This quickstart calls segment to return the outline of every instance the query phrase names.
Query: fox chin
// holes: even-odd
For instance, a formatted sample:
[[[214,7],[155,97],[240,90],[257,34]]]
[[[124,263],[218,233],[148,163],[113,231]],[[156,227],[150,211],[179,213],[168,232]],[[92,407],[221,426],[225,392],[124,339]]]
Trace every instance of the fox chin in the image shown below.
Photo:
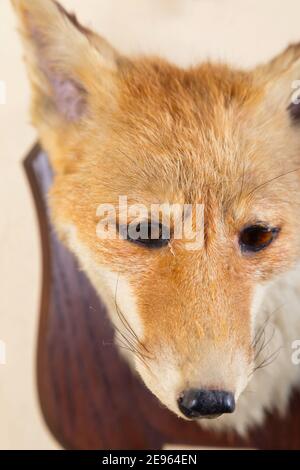
[[[48,197],[53,223],[60,237],[74,253],[99,294],[105,300],[116,334],[116,341],[125,358],[160,401],[181,418],[198,421],[203,426],[218,430],[232,429],[243,435],[252,427],[263,423],[266,412],[276,410],[284,414],[291,392],[300,382],[294,347],[300,337],[300,102],[295,85],[300,78],[300,44],[292,45],[270,62],[246,71],[208,62],[184,70],[157,57],[127,57],[119,53],[104,39],[83,25],[54,0],[11,0],[18,19],[32,93],[31,117],[42,145],[48,154],[56,176]],[[191,249],[186,231],[175,237],[177,223],[190,219],[190,227],[195,228],[195,208],[198,204],[203,208],[202,243]],[[114,208],[115,236],[99,237],[99,205]],[[157,204],[161,210],[153,217],[150,208]],[[120,202],[120,196],[126,196],[127,210]],[[177,209],[189,205],[186,214]]]

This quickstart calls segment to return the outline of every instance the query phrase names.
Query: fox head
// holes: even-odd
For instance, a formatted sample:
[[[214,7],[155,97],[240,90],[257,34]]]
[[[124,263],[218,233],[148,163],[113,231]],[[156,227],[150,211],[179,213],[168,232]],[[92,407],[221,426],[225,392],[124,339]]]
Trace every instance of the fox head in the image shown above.
[[[188,418],[209,417],[233,411],[240,395],[248,384],[255,365],[255,335],[261,300],[265,287],[280,274],[289,271],[299,258],[300,150],[300,108],[293,87],[300,76],[300,46],[293,45],[269,63],[248,71],[235,70],[224,65],[207,63],[184,70],[158,58],[128,58],[120,54],[103,39],[83,26],[53,0],[12,0],[20,22],[20,31],[25,45],[25,57],[32,88],[32,120],[38,131],[41,143],[49,155],[55,172],[55,179],[49,197],[53,220],[57,231],[75,253],[96,287],[106,299],[120,342],[127,348],[136,368],[147,386],[163,403],[177,414]],[[203,206],[203,243],[192,251],[184,239],[171,236],[176,215],[172,215],[170,234],[163,239],[161,218],[155,222],[159,228],[157,238],[101,237],[97,235],[97,209],[101,203],[115,206],[117,225],[120,230],[119,196],[126,196],[128,205],[186,204]],[[135,220],[137,226],[149,226],[149,219]]]

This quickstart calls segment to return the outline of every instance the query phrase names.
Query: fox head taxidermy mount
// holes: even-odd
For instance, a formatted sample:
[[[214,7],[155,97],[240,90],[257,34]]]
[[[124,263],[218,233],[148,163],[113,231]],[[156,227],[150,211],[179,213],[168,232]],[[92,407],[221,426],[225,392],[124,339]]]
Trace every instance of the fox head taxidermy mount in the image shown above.
[[[181,418],[198,419],[201,425],[217,429],[233,428],[240,433],[263,421],[265,410],[285,410],[291,389],[300,383],[300,376],[292,358],[292,344],[300,335],[300,105],[292,85],[300,76],[300,45],[291,46],[272,61],[247,71],[208,62],[184,70],[157,57],[124,57],[100,36],[83,26],[54,0],[12,0],[18,19],[32,91],[32,119],[42,145],[49,155],[56,176],[48,198],[53,222],[60,237],[75,254],[94,286],[106,303],[110,317],[116,329],[116,342],[127,342],[126,358],[161,402]],[[202,244],[191,249],[185,232],[175,238],[174,226],[184,218],[178,208],[189,205],[191,226],[196,225],[195,207],[202,206]],[[99,236],[99,204],[115,208],[116,236]],[[128,213],[124,224],[124,204],[119,205],[121,196],[136,213]],[[148,214],[153,204],[162,208],[154,221]],[[146,208],[142,216],[136,208]]]

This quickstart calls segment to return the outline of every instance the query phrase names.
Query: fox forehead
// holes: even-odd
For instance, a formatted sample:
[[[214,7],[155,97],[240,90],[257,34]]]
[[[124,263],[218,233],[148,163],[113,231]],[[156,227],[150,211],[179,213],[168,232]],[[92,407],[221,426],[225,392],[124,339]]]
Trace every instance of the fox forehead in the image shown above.
[[[247,126],[255,111],[262,90],[255,86],[251,74],[232,70],[222,65],[205,64],[200,67],[183,70],[160,59],[142,59],[134,61],[130,67],[122,66],[118,84],[118,99],[113,111],[104,125],[98,117],[98,109],[102,109],[102,103],[96,92],[92,95],[92,111],[76,135],[75,131],[68,140],[62,128],[60,143],[55,150],[59,153],[78,155],[78,159],[74,158],[70,159],[68,173],[79,172],[82,178],[89,178],[88,167],[93,175],[97,169],[101,172],[102,186],[106,187],[106,180],[115,182],[110,187],[110,197],[126,192],[127,195],[145,200],[156,197],[160,200],[172,200],[180,202],[193,202],[203,196],[206,187],[219,189],[226,186],[226,180],[230,180],[230,194],[233,190],[232,184],[245,168],[243,162],[253,149],[253,141],[249,145],[249,151],[244,151],[247,144]]]
[[[94,225],[96,209],[100,203],[117,203],[120,195],[126,195],[129,202],[146,204],[170,202],[189,203],[201,202],[205,205],[206,216],[211,225],[221,219],[228,206],[235,206],[235,214],[244,224],[245,208],[240,204],[241,187],[245,193],[257,182],[257,174],[262,178],[263,170],[262,161],[265,157],[261,138],[256,149],[251,131],[258,103],[263,94],[263,89],[258,87],[250,73],[234,71],[223,65],[205,64],[195,68],[183,70],[160,59],[138,59],[129,67],[123,65],[119,79],[117,104],[109,117],[107,129],[103,132],[101,122],[97,118],[97,110],[102,107],[95,92],[93,96],[93,110],[82,126],[59,146],[58,151],[78,157],[70,159],[68,174],[63,176],[52,192],[60,191],[58,202],[62,211],[64,193],[70,194],[65,205],[69,220],[75,217],[77,226],[82,226],[82,221],[90,211]],[[77,215],[70,217],[70,208],[66,207],[70,199],[78,206]],[[263,154],[263,158],[259,160],[259,154]]]
[[[172,126],[177,126],[181,124],[188,125],[193,129],[195,125],[199,127],[214,128],[218,119],[222,119],[222,110],[239,107],[253,101],[255,97],[259,95],[259,89],[253,85],[252,75],[241,71],[231,69],[225,65],[207,63],[188,69],[182,69],[161,59],[142,58],[137,60],[129,67],[122,67],[120,102],[121,112],[125,112],[127,116],[126,124],[134,127],[138,124],[142,132],[143,124],[151,124],[157,129],[166,131]],[[137,122],[131,119],[136,115],[142,118]]]
[[[213,166],[220,157],[228,166],[230,158],[237,157],[233,151],[239,140],[237,130],[243,120],[247,118],[262,93],[254,85],[251,74],[230,70],[227,66],[207,64],[186,71],[159,59],[142,59],[136,61],[133,66],[122,69],[120,81],[118,106],[114,118],[113,129],[117,132],[111,134],[116,146],[121,144],[124,154],[132,152],[137,160],[151,176],[151,171],[157,176],[157,164],[168,164],[171,171],[178,167],[178,160],[182,160],[189,167],[194,161],[200,171],[206,161]]]

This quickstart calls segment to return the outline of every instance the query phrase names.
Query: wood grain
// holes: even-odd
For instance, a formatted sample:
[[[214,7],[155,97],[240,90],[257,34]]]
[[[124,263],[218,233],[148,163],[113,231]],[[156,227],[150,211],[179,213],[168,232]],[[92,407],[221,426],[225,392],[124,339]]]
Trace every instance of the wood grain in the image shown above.
[[[247,439],[241,439],[233,433],[216,435],[203,431],[197,424],[181,420],[160,405],[120,357],[113,343],[113,332],[104,307],[83,272],[79,270],[73,255],[59,242],[49,219],[46,194],[53,176],[46,155],[40,148],[37,144],[25,160],[24,164],[34,198],[40,227],[43,262],[43,277],[37,357],[37,384],[42,411],[48,427],[63,447],[70,449],[160,449],[166,444],[193,446],[246,447],[261,449],[300,449],[300,398],[298,394],[293,397],[288,415],[282,420],[277,415],[269,416],[264,427],[253,431]]]

